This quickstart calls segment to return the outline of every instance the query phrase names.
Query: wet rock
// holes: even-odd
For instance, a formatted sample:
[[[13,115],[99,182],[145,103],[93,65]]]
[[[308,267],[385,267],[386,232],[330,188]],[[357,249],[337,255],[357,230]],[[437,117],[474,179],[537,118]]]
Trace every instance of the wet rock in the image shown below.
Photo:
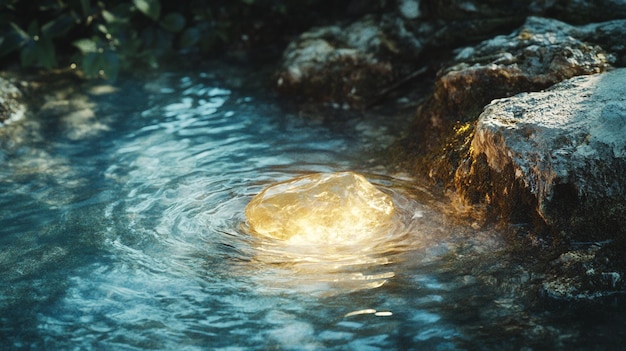
[[[575,33],[589,33],[584,29],[571,26],[553,19],[530,17],[523,26],[508,35],[497,36],[473,46],[460,49],[450,66],[439,73],[432,96],[420,109],[412,138],[419,144],[412,147],[428,155],[417,162],[419,172],[428,174],[433,179],[450,185],[459,162],[467,151],[472,129],[470,125],[478,116],[484,106],[494,99],[511,96],[521,92],[539,91],[570,77],[601,72],[610,67],[610,56],[599,46],[588,43],[571,35]]]
[[[378,90],[393,79],[394,69],[391,63],[386,57],[396,49],[373,17],[368,17],[344,28],[337,26],[318,28],[305,33],[289,45],[284,54],[281,68],[278,74],[277,87],[282,92],[304,96],[321,101],[352,105],[361,105]]]
[[[610,53],[610,58],[615,66],[626,66],[626,43],[624,39],[626,30],[626,20],[621,19],[604,22],[596,23],[575,27],[570,27],[570,35],[586,42],[601,46],[606,52]]]
[[[458,76],[475,75],[475,71],[499,71],[500,80],[488,88],[497,89],[502,93],[510,93],[520,89],[529,88],[537,89],[551,85],[564,79],[578,75],[596,73],[605,69],[609,64],[607,54],[600,47],[586,43],[571,34],[588,37],[586,27],[578,28],[553,19],[534,17],[529,17],[524,25],[509,35],[496,36],[475,46],[460,49],[455,59],[456,64],[445,70],[442,77],[443,85],[456,88],[451,94],[463,101],[463,96],[456,92],[464,86],[454,84]],[[481,89],[480,85],[472,87]],[[489,72],[483,75],[490,76]],[[461,79],[461,83],[467,79]]]
[[[306,33],[286,51],[278,82],[281,90],[350,106],[362,105],[391,83],[401,81],[416,69],[417,62],[440,68],[431,97],[421,104],[416,121],[400,152],[416,173],[426,175],[460,195],[460,204],[486,209],[480,214],[518,223],[533,230],[531,241],[547,245],[541,229],[550,230],[558,242],[612,240],[587,258],[594,263],[565,266],[563,262],[555,263],[554,277],[566,276],[572,267],[603,267],[600,275],[588,274],[580,282],[599,282],[617,266],[626,264],[619,253],[626,249],[625,230],[618,226],[626,214],[624,182],[618,178],[625,170],[622,140],[613,145],[607,135],[611,129],[618,140],[623,103],[616,94],[608,96],[587,79],[607,84],[601,73],[626,63],[625,21],[626,1],[616,0],[587,1],[575,0],[508,2],[489,0],[452,0],[443,2],[427,0],[399,0],[395,12],[368,18],[369,28],[376,28],[377,45],[356,45],[345,39],[352,26],[338,26],[316,34],[311,42],[305,43]],[[493,99],[525,99],[523,107],[507,109],[506,122],[487,128],[482,118],[475,129],[477,118]],[[346,47],[365,64],[352,66],[333,58]],[[294,53],[305,52],[308,47],[316,54],[298,61],[289,59]],[[497,106],[508,104],[502,100],[491,105],[483,115],[494,112]],[[477,42],[474,46],[459,49],[451,56],[447,55],[452,48]],[[583,119],[584,112],[593,115],[592,122]],[[518,143],[527,142],[524,151],[516,149]],[[297,81],[286,73],[290,70],[296,73]],[[556,101],[547,96],[567,96]],[[384,72],[375,65],[386,63]],[[562,115],[572,120],[561,123]],[[569,79],[589,75],[594,78]]]
[[[283,92],[345,106],[362,107],[395,82],[401,82],[422,65],[429,64],[437,66],[447,59],[448,51],[456,47],[491,37],[495,38],[474,48],[462,51],[454,62],[472,64],[481,63],[486,70],[488,64],[507,66],[512,72],[496,67],[491,71],[484,70],[476,73],[486,75],[485,80],[500,82],[503,78],[495,75],[519,74],[512,66],[511,60],[518,61],[519,70],[528,78],[533,68],[548,64],[550,59],[561,59],[572,62],[594,54],[593,43],[603,43],[604,50],[619,51],[622,58],[625,51],[622,41],[624,25],[618,19],[626,17],[626,0],[583,1],[575,0],[508,2],[489,0],[452,0],[443,2],[430,0],[400,0],[394,6],[381,6],[387,12],[375,16],[371,15],[347,25],[339,25],[313,29],[291,43],[285,51],[277,76],[277,88]],[[542,86],[550,85],[550,78],[541,73],[525,85],[511,87],[508,91],[527,91],[530,85],[544,79]],[[571,26],[557,20],[580,24],[616,20],[613,24],[588,25],[584,29]],[[528,18],[523,29],[509,36],[495,37],[521,25]],[[554,72],[554,76],[563,75],[558,81],[582,73],[572,72]],[[541,19],[532,16],[553,17],[557,19]],[[456,72],[463,69],[456,66]]]
[[[388,228],[395,207],[390,196],[379,190],[362,176],[351,172],[341,172],[339,173],[320,173],[300,177],[268,187],[252,199],[245,210],[248,225],[253,233],[277,239],[301,242],[307,244],[313,243],[330,244],[348,244],[369,239],[383,228]]]
[[[457,173],[458,189],[467,200],[496,204],[494,210],[506,216],[540,220],[562,232],[565,239],[578,241],[623,240],[626,235],[623,220],[626,216],[626,109],[626,96],[622,93],[626,88],[626,69],[617,69],[606,73],[569,79],[545,91],[530,93],[493,101],[480,116],[471,145],[471,157],[466,167],[460,167]],[[516,204],[516,209],[505,204]]]
[[[505,28],[509,30],[523,21],[523,17],[518,15],[516,21],[501,17],[454,18],[450,20],[438,17],[438,12],[429,10],[423,13],[423,6],[419,0],[402,0],[394,10],[377,16],[370,15],[347,25],[317,28],[303,34],[286,48],[277,76],[277,88],[282,92],[310,98],[314,100],[355,107],[362,107],[381,94],[382,91],[396,83],[411,79],[411,74],[420,69],[419,60],[423,58],[423,52],[433,53],[473,40],[483,39],[495,31],[499,31]],[[442,60],[434,54],[430,59],[438,63]]]
[[[22,94],[20,90],[6,79],[0,77],[0,126],[11,121],[17,120],[23,117],[26,109],[24,104],[22,102]]]
[[[560,300],[590,300],[617,294],[622,294],[626,285],[623,278],[623,273],[607,267],[599,263],[597,258],[602,256],[602,245],[596,244],[586,248],[580,248],[565,252],[550,263],[547,273],[540,290],[548,298]]]

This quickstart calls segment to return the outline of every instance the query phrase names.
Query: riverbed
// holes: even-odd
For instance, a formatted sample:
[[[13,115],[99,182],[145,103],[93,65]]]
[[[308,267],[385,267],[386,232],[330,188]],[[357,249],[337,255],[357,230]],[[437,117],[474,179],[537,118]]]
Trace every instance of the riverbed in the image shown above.
[[[448,350],[617,349],[625,339],[625,302],[618,296],[591,303],[556,302],[542,296],[538,287],[542,278],[508,248],[502,230],[457,221],[445,200],[408,175],[390,166],[385,151],[403,133],[405,120],[394,118],[381,109],[365,114],[336,107],[325,115],[315,111],[303,113],[299,106],[250,81],[251,71],[214,62],[198,71],[174,70],[117,79],[115,83],[85,82],[61,98],[52,93],[43,106],[34,106],[24,119],[2,127],[0,134],[0,349],[231,350]],[[296,248],[249,234],[243,210],[252,197],[268,185],[310,173],[349,171],[361,173],[381,190],[391,196],[398,211],[392,232],[370,243],[331,248],[320,247]]]

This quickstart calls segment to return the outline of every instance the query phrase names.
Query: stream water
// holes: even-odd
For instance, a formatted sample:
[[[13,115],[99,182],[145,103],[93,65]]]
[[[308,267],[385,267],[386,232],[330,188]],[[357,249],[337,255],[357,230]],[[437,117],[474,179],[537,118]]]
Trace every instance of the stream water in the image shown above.
[[[625,339],[626,314],[620,298],[591,304],[550,302],[538,294],[537,277],[507,250],[501,233],[492,229],[477,229],[454,223],[446,215],[445,204],[406,177],[387,170],[379,155],[403,127],[383,114],[365,119],[353,112],[335,111],[333,118],[300,115],[284,101],[260,89],[247,88],[244,69],[214,65],[197,72],[167,72],[141,79],[121,79],[112,86],[81,85],[65,98],[52,94],[42,111],[0,129],[0,349],[99,350],[448,350],[617,349]],[[392,233],[371,243],[336,248],[312,247],[302,250],[254,237],[246,232],[244,209],[249,200],[265,186],[303,174],[348,170],[360,172],[394,199],[398,212]]]

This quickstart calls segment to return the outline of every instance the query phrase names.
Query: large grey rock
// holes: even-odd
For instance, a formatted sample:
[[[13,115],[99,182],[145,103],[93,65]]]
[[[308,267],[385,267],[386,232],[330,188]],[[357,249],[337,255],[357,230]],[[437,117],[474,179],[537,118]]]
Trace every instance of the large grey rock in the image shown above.
[[[459,161],[465,157],[469,144],[466,139],[474,127],[468,125],[475,121],[485,105],[494,99],[512,96],[522,92],[539,91],[568,78],[601,72],[609,68],[611,55],[598,46],[576,37],[572,33],[587,34],[589,30],[569,25],[554,19],[529,17],[523,25],[509,34],[497,36],[472,46],[460,49],[450,66],[440,71],[435,84],[433,94],[420,109],[412,137],[419,144],[415,148],[427,155],[424,160],[416,160],[417,171],[428,175],[434,180],[450,186]]]
[[[623,221],[626,216],[626,110],[626,69],[618,69],[606,73],[569,79],[545,91],[520,94],[513,97],[492,101],[479,117],[471,147],[471,158],[469,164],[457,170],[457,184],[466,198],[493,204],[518,204],[517,210],[529,213],[508,213],[513,216],[535,215],[550,226],[563,231],[567,239],[581,241],[604,240],[622,240],[626,232]]]
[[[437,82],[435,94],[447,104],[456,106],[459,112],[447,118],[457,118],[479,107],[480,109],[494,98],[506,97],[525,91],[541,90],[561,81],[574,76],[602,72],[609,66],[609,55],[600,47],[589,43],[572,35],[575,32],[581,35],[587,31],[553,19],[536,17],[529,17],[521,27],[507,35],[501,35],[484,41],[475,46],[460,49],[451,66],[442,71]]]

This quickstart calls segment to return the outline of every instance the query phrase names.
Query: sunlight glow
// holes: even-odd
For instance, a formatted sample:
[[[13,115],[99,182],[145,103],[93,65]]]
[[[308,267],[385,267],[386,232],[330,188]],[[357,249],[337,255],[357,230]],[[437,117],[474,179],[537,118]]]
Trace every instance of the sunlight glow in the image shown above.
[[[270,186],[254,197],[245,209],[248,225],[253,233],[264,236],[296,243],[335,244],[349,244],[366,239],[388,227],[394,212],[394,205],[390,196],[379,190],[363,176],[352,172],[341,172],[337,173],[320,173],[299,177]]]

